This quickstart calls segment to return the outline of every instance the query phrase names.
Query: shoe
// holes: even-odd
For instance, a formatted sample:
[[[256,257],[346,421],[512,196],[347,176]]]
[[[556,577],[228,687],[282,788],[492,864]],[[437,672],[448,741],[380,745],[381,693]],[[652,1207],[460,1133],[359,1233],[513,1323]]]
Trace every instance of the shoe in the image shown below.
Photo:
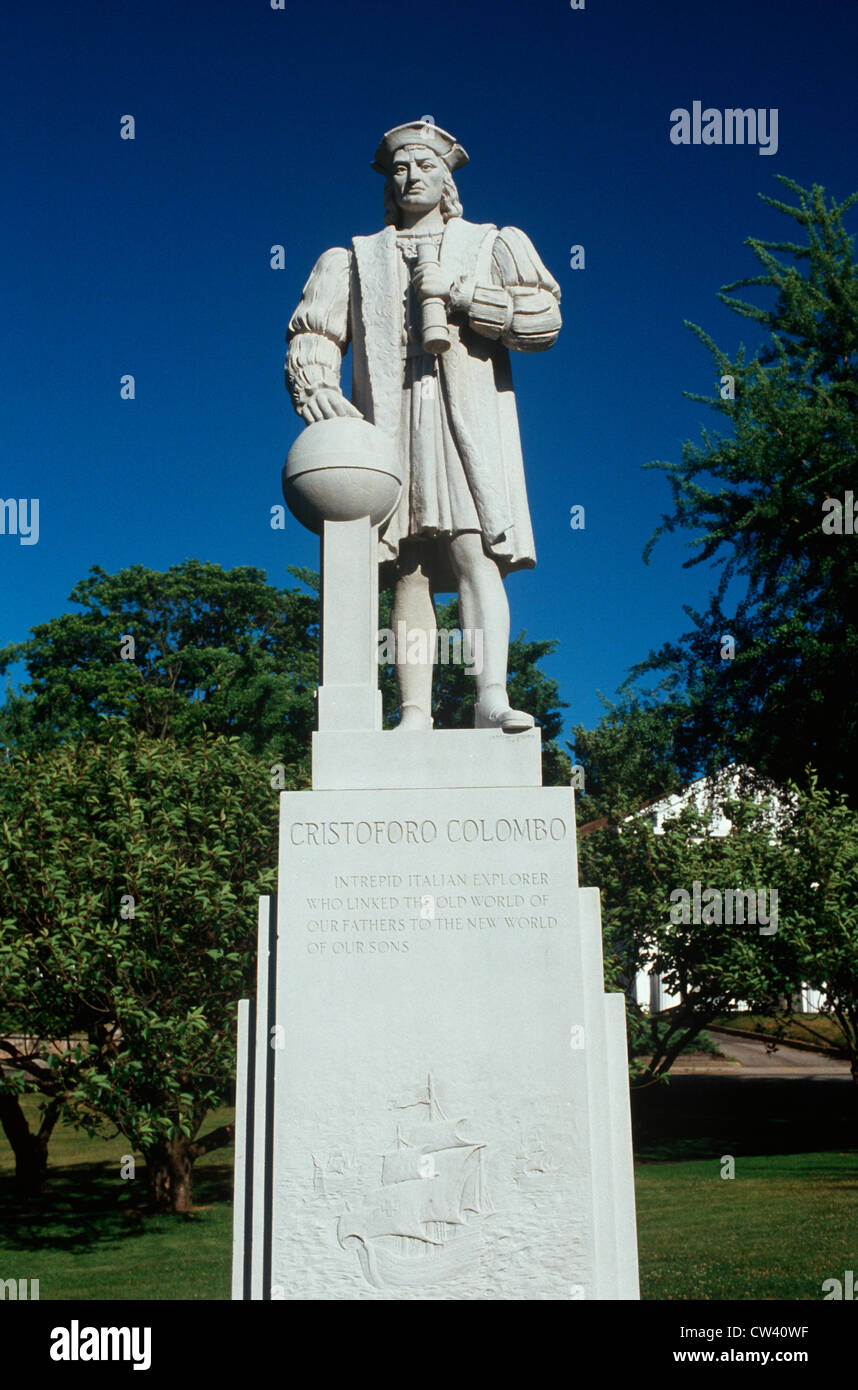
[[[535,725],[534,716],[514,709],[501,703],[484,705],[482,701],[478,701],[475,708],[475,729],[500,729],[506,733],[516,733],[532,729]]]
[[[401,706],[401,717],[395,731],[431,731],[433,727],[433,720],[420,705],[408,702]]]

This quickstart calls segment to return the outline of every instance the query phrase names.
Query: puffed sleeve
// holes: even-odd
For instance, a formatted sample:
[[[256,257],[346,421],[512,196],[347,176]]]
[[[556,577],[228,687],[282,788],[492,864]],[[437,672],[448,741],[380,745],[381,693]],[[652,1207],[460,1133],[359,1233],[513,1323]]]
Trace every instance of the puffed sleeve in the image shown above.
[[[491,260],[491,285],[475,285],[467,304],[452,300],[453,306],[465,309],[470,323],[476,332],[493,339],[499,339],[509,348],[524,352],[542,351],[552,346],[556,340],[562,323],[559,306],[561,295],[560,287],[540,259],[528,237],[515,227],[504,227],[495,237]]]
[[[346,248],[337,247],[324,252],[315,265],[304,288],[301,300],[289,323],[287,334],[288,347],[285,368],[286,386],[296,412],[300,411],[313,391],[321,385],[339,391],[342,358],[349,342],[348,308],[349,304],[350,254]]]

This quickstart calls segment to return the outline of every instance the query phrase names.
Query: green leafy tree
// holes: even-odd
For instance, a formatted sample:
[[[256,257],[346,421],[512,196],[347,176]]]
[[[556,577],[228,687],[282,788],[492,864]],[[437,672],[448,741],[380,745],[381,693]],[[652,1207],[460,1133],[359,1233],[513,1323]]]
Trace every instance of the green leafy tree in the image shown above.
[[[777,1008],[778,998],[794,994],[801,980],[794,952],[785,943],[782,911],[776,933],[760,935],[758,925],[728,921],[726,910],[707,909],[699,922],[677,922],[676,890],[692,894],[695,881],[705,890],[716,890],[723,905],[728,890],[764,891],[767,909],[774,889],[780,905],[796,910],[798,863],[791,844],[785,842],[790,815],[772,801],[720,794],[716,783],[709,804],[701,809],[692,803],[656,830],[645,813],[626,818],[608,817],[580,840],[581,880],[601,887],[607,948],[619,966],[618,979],[630,993],[637,970],[656,972],[679,1003],[658,1016],[647,1014],[629,1000],[628,1018],[632,1072],[643,1085],[664,1077],[676,1059],[715,1019],[746,1001],[767,1014]],[[711,834],[711,816],[720,808],[731,819],[731,832],[724,837]]]
[[[309,785],[310,736],[315,724],[315,693],[319,668],[319,577],[314,571],[289,567],[304,589],[279,590],[266,582],[265,572],[246,567],[225,571],[216,565],[188,560],[162,573],[135,566],[111,576],[95,565],[68,599],[84,611],[64,614],[34,628],[29,640],[0,649],[0,674],[20,660],[26,663],[30,679],[0,707],[0,747],[49,748],[64,739],[99,734],[105,716],[118,716],[152,737],[168,735],[180,741],[206,730],[239,738],[245,748],[286,764],[289,786]],[[530,641],[523,632],[509,644],[509,687],[511,701],[533,713],[543,730],[546,781],[569,781],[569,761],[557,742],[563,720],[557,683],[537,665],[557,647],[555,641]],[[461,665],[437,665],[435,676],[435,715],[438,728],[472,727],[475,683]],[[398,719],[398,696],[392,667],[380,669],[387,728]],[[458,606],[455,600],[438,608],[438,627],[459,628]],[[379,626],[390,628],[391,594],[381,594]]]
[[[574,725],[571,747],[584,779],[575,803],[579,837],[579,867],[583,880],[601,889],[605,988],[626,994],[627,1037],[633,1075],[638,1073],[653,1050],[652,1035],[648,1020],[635,1003],[634,986],[641,946],[634,933],[640,921],[629,905],[645,899],[657,877],[658,843],[650,846],[646,820],[634,817],[645,805],[678,789],[679,775],[674,752],[676,713],[669,705],[626,694],[619,704],[600,696],[606,712],[594,730]],[[620,827],[624,827],[624,839],[618,840]]]
[[[607,816],[623,820],[646,803],[678,790],[680,778],[675,749],[677,730],[685,712],[669,703],[626,693],[618,704],[601,698],[606,710],[598,725],[590,731],[579,725],[573,727],[574,756],[584,773],[582,793],[578,800],[578,818],[582,825]]]
[[[820,1012],[835,1019],[840,1027],[854,1082],[858,1085],[858,814],[847,803],[843,795],[822,789],[815,774],[810,772],[806,789],[796,796],[796,813],[789,838],[796,868],[796,890],[787,912],[782,944],[789,957],[788,971],[794,981],[801,981],[822,994]],[[792,1011],[793,993],[781,996],[782,1016],[789,1017]]]
[[[136,565],[111,576],[95,565],[69,598],[83,611],[64,614],[34,628],[29,639],[0,650],[0,673],[23,659],[30,677],[18,695],[9,695],[0,712],[0,742],[14,748],[48,748],[65,739],[100,735],[106,717],[119,716],[146,735],[188,740],[203,730],[238,738],[248,750],[285,763],[295,784],[306,783],[318,669],[318,577],[308,570],[290,570],[306,589],[280,590],[267,583],[265,573],[247,566],[225,571],[220,566],[187,559],[162,574]]]
[[[6,1061],[0,1089],[8,1098],[33,1088],[91,1134],[120,1131],[145,1157],[151,1201],[159,1209],[183,1212],[191,1207],[193,1162],[231,1139],[231,1126],[201,1134],[207,1113],[223,1101],[234,1073],[236,1001],[253,986],[257,896],[275,886],[277,797],[271,787],[267,761],[249,753],[237,739],[203,733],[179,742],[135,731],[113,718],[95,739],[69,740],[52,750],[18,753],[0,764],[3,816],[0,838],[0,1002],[0,1054]],[[37,1059],[17,1056],[9,1039],[23,1032],[45,1039],[70,1038],[67,1050],[46,1049]]]
[[[835,509],[822,508],[828,498],[841,505],[858,477],[858,268],[843,217],[858,199],[858,192],[839,205],[818,185],[809,190],[781,176],[796,203],[762,198],[801,229],[802,241],[747,240],[763,271],[724,288],[718,298],[765,331],[764,345],[749,358],[742,346],[732,360],[699,326],[688,325],[713,356],[718,386],[714,397],[686,393],[712,407],[727,432],[703,432],[702,444],[685,443],[681,463],[654,462],[646,466],[665,470],[674,502],[646,549],[645,558],[660,534],[682,528],[695,532],[688,566],[710,562],[720,567],[720,581],[705,613],[685,608],[694,626],[686,635],[654,653],[633,672],[633,680],[650,671],[663,672],[672,698],[690,712],[678,728],[677,758],[686,781],[703,768],[714,771],[731,761],[752,765],[783,785],[813,763],[823,784],[854,797],[858,786],[858,709],[852,693],[858,654],[858,546],[853,535],[831,533]],[[732,294],[745,287],[770,292],[763,307]]]
[[[307,570],[289,571],[304,587],[281,591],[268,584],[264,572],[246,567],[225,571],[218,566],[187,560],[162,574],[137,565],[111,576],[95,565],[69,598],[82,611],[65,614],[35,628],[28,640],[0,650],[0,671],[23,659],[30,677],[18,694],[9,693],[0,711],[0,742],[9,757],[28,750],[47,750],[70,741],[101,739],[114,729],[116,716],[146,735],[193,742],[203,730],[238,737],[244,748],[285,765],[287,786],[309,785],[309,738],[315,718],[313,694],[318,672],[318,576]],[[64,1079],[47,1068],[38,1041],[14,1045],[7,1034],[4,1045],[18,1083],[0,1088],[0,1120],[15,1153],[18,1181],[24,1190],[37,1191],[43,1179],[51,1133],[65,1103]],[[31,1039],[66,1036],[80,1021],[52,1012],[52,1034],[37,1027],[38,1014],[19,1014],[18,1027]],[[44,1106],[38,1129],[32,1133],[19,1099],[25,1089],[41,1095]]]

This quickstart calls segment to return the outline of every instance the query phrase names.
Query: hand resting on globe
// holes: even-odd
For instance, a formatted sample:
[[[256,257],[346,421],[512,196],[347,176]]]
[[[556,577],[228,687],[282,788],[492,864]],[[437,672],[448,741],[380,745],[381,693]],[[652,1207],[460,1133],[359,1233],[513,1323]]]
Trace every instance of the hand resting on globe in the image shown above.
[[[313,392],[299,412],[308,425],[326,419],[330,419],[337,416],[363,418],[360,412],[336,388],[320,387]]]

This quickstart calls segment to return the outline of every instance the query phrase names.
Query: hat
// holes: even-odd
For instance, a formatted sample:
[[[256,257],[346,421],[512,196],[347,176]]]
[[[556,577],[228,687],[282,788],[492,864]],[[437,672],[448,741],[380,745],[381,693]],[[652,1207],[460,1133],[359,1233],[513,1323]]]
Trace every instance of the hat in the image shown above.
[[[468,155],[462,146],[458,144],[454,137],[433,123],[429,117],[422,120],[397,126],[385,134],[376,152],[372,168],[378,172],[387,175],[390,171],[396,151],[406,145],[423,145],[433,150],[445,163],[451,172],[468,163]]]

